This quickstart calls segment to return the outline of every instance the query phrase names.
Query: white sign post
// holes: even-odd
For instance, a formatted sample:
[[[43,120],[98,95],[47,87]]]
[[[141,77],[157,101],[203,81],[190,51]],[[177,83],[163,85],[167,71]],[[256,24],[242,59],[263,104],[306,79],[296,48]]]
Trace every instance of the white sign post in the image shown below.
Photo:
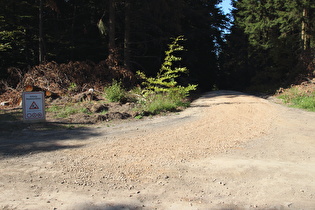
[[[23,119],[26,121],[45,121],[45,105],[44,92],[23,92],[22,96],[23,112]]]

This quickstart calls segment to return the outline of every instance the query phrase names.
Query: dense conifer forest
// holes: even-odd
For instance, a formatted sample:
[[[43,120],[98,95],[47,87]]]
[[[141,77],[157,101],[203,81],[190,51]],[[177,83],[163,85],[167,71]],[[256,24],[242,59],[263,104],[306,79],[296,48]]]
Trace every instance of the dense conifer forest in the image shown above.
[[[231,14],[225,15],[219,5],[221,0],[105,0],[1,0],[0,5],[0,66],[1,92],[10,87],[14,88],[18,81],[33,68],[41,64],[55,66],[49,71],[56,71],[64,65],[75,67],[74,63],[78,62],[79,75],[87,79],[96,77],[106,80],[106,74],[99,73],[100,71],[117,70],[134,74],[139,70],[149,76],[154,75],[159,71],[171,39],[182,35],[185,39],[182,44],[186,49],[180,53],[181,60],[179,64],[188,68],[189,74],[181,78],[179,83],[186,84],[190,83],[197,84],[200,90],[210,90],[214,88],[261,91],[272,91],[280,87],[284,87],[307,77],[314,77],[314,44],[315,2],[310,0],[232,0],[233,8]],[[82,67],[81,62],[89,67]]]

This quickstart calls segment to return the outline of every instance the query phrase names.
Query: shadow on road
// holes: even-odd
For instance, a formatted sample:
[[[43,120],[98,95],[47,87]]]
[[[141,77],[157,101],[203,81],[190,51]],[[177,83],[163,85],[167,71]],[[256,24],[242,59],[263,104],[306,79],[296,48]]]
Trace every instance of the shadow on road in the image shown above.
[[[8,123],[4,126],[2,121],[0,127],[0,158],[3,158],[13,156],[18,156],[42,152],[46,152],[58,150],[63,149],[76,148],[84,146],[84,139],[85,140],[94,137],[99,136],[95,129],[91,128],[84,127],[84,128],[67,129],[64,124],[60,123],[35,123],[29,124],[21,122]],[[75,140],[82,140],[83,142],[75,145],[73,145],[64,142],[67,140]],[[66,125],[71,128],[71,123]]]
[[[77,206],[73,209],[80,210],[140,210],[144,208],[142,207],[131,205],[117,204],[107,204],[101,205],[87,204],[83,204],[79,206]]]
[[[224,96],[228,98],[233,98],[241,96],[249,96],[249,94],[242,92],[235,91],[223,90],[219,90],[217,91],[213,91],[207,92],[201,95],[199,98],[211,98],[220,96]]]
[[[219,90],[217,91],[213,91],[207,92],[194,99],[191,104],[191,107],[209,107],[221,105],[238,104],[259,104],[261,103],[256,101],[252,102],[248,101],[244,102],[240,101],[232,101],[234,102],[228,101],[225,102],[223,101],[218,102],[214,100],[217,97],[223,96],[228,99],[229,98],[236,98],[244,96],[250,96],[259,98],[258,96],[252,95],[246,93],[235,91],[223,90]],[[198,101],[203,100],[206,99],[207,103],[195,103]]]

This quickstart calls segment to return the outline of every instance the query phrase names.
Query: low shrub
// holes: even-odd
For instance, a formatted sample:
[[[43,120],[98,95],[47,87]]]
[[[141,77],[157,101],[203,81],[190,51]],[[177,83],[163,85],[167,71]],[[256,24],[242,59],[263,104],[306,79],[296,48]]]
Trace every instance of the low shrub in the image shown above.
[[[122,83],[115,80],[113,80],[112,84],[109,86],[104,88],[105,96],[110,102],[121,102],[126,99],[126,90],[122,87]]]

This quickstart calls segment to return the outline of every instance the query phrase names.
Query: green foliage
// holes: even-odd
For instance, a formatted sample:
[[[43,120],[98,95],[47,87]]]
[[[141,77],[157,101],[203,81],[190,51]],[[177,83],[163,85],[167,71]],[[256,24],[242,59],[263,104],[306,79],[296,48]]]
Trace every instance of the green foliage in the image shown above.
[[[100,19],[97,25],[98,28],[101,34],[105,36],[107,35],[107,30],[105,25],[102,20],[103,19]]]
[[[34,47],[38,48],[37,47],[38,40],[36,34],[38,29],[37,16],[36,2],[32,0],[28,1],[2,0],[0,3],[0,69],[0,78],[6,77],[6,69],[9,67],[17,67],[19,68],[33,65],[36,58],[34,54]]]
[[[234,18],[234,24],[231,29],[231,33],[226,37],[227,41],[226,47],[220,57],[222,60],[220,75],[222,73],[221,80],[226,80],[223,88],[230,88],[246,89],[250,86],[255,86],[265,90],[273,85],[272,89],[277,89],[281,86],[286,86],[303,70],[311,58],[307,58],[303,51],[301,35],[302,27],[302,19],[308,23],[308,30],[306,30],[309,34],[311,43],[314,43],[314,24],[315,20],[313,15],[309,15],[303,18],[303,10],[307,9],[309,14],[314,14],[315,5],[314,1],[304,0],[299,1],[277,0],[268,0],[264,1],[250,0],[243,0],[241,1],[232,1],[235,8],[232,14]]]
[[[169,49],[165,53],[165,58],[163,63],[159,71],[155,77],[148,77],[142,72],[138,71],[137,73],[143,80],[144,89],[141,91],[141,95],[143,95],[143,100],[140,99],[139,102],[141,105],[143,110],[152,114],[158,114],[162,112],[170,111],[174,111],[180,106],[187,106],[190,104],[183,102],[183,99],[188,96],[189,92],[196,89],[197,85],[189,85],[185,87],[178,84],[176,80],[179,77],[183,74],[189,73],[186,67],[174,67],[182,58],[178,56],[178,53],[185,50],[183,46],[178,42],[185,40],[183,36],[178,36],[180,37],[175,38],[172,43],[168,45]]]
[[[74,104],[65,104],[67,105],[63,106],[54,105],[46,109],[47,112],[52,112],[54,113],[56,117],[61,118],[66,118],[72,115],[80,113],[90,114],[90,111],[87,109],[83,107],[77,107],[72,105]]]
[[[138,71],[137,73],[144,82],[142,83],[145,87],[146,94],[157,93],[176,92],[180,92],[184,96],[188,96],[189,92],[196,89],[197,85],[193,85],[189,84],[189,85],[185,87],[178,85],[176,79],[182,75],[188,73],[188,69],[185,67],[174,67],[175,63],[183,59],[175,54],[185,50],[183,46],[179,42],[185,40],[183,36],[179,36],[174,39],[172,43],[168,45],[169,49],[165,53],[165,58],[163,63],[159,71],[155,77],[147,77],[144,72]]]
[[[176,103],[168,97],[167,97],[162,94],[156,94],[158,95],[154,95],[152,99],[151,97],[149,104],[148,102],[145,107],[145,111],[146,111],[153,114],[158,114],[163,111],[174,111],[177,107]]]
[[[68,91],[75,91],[77,88],[77,84],[75,83],[70,83],[69,88],[68,86]]]
[[[149,112],[149,113],[154,115],[163,112],[171,111],[175,111],[177,110],[179,106],[185,106],[185,107],[189,105],[189,103],[186,103],[182,102],[182,99],[180,95],[178,95],[167,93],[162,93],[158,94],[155,94],[148,97],[146,102],[142,108],[145,112]]]
[[[13,37],[13,32],[4,31],[0,31],[0,51],[4,52],[5,51],[11,49],[12,49],[11,42],[14,38]]]
[[[288,35],[292,36],[292,32],[300,30],[301,26],[302,11],[302,7],[295,1],[289,1],[269,0],[265,2],[253,0],[244,0],[236,2],[236,7],[238,8],[238,12],[236,18],[236,24],[242,27],[244,31],[248,36],[250,42],[253,46],[260,47],[266,49],[273,47],[276,43],[283,39],[287,39]],[[298,32],[293,35],[299,37]]]
[[[146,1],[137,0],[131,2],[130,15],[131,28],[125,18],[127,14],[125,1],[115,1],[116,21],[116,31],[115,40],[117,47],[128,46],[133,65],[127,67],[131,68],[141,66],[148,76],[155,74],[160,64],[154,60],[163,56],[163,49],[170,35],[183,33],[190,40],[186,43],[190,50],[185,56],[190,63],[186,65],[191,71],[190,77],[196,80],[203,79],[205,84],[211,86],[212,84],[211,78],[217,66],[215,51],[221,38],[220,29],[223,25],[224,19],[218,7],[219,0],[205,2],[200,0],[196,1],[181,0],[167,1],[169,0]],[[44,47],[45,60],[60,63],[71,61],[77,61],[90,60],[97,63],[107,57],[108,40],[105,36],[109,33],[106,24],[109,15],[109,1],[44,1],[43,15]],[[17,67],[24,69],[38,64],[38,40],[39,36],[38,19],[39,0],[1,0],[0,5],[0,32],[8,33],[0,36],[0,77],[5,77],[6,67]],[[130,28],[131,42],[125,44],[125,30]],[[121,55],[123,50],[119,50],[119,58]],[[105,35],[100,36],[100,32]],[[13,32],[14,36],[9,35]]]
[[[284,100],[282,101],[292,107],[304,109],[310,111],[315,111],[315,89],[314,91],[310,93],[306,93],[294,87],[286,91],[277,98]]]
[[[104,88],[104,91],[106,95],[106,98],[111,102],[121,102],[126,99],[126,91],[122,86],[122,82],[119,82],[115,80],[113,80],[112,84],[109,86]]]
[[[138,119],[142,119],[143,117],[144,116],[140,114],[138,115],[137,115],[133,118]]]
[[[159,93],[147,95],[143,100],[138,100],[138,105],[136,109],[136,110],[141,112],[144,113],[148,113],[154,115],[159,114],[162,112],[166,112],[170,111],[171,112],[179,110],[182,106],[182,108],[187,107],[191,104],[190,103],[184,100],[182,94],[181,94],[177,92],[166,92],[164,93]],[[137,115],[137,119],[141,119],[143,116],[143,114]]]

